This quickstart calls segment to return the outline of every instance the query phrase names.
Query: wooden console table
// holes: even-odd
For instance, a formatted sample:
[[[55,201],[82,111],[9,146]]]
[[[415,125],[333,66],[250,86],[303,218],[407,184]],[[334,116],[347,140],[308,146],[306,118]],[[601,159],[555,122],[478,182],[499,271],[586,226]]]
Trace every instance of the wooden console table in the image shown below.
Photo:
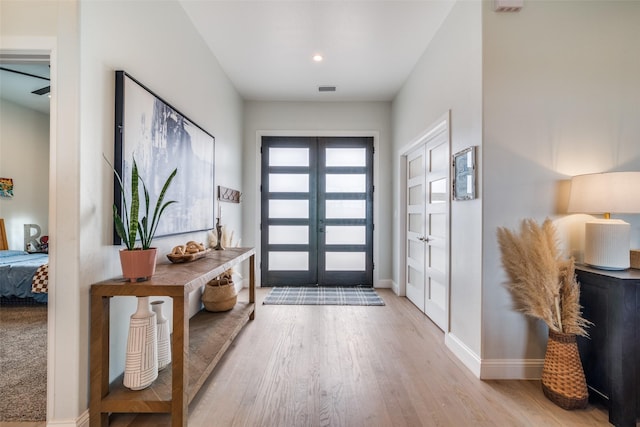
[[[170,413],[173,427],[187,426],[188,405],[194,397],[241,329],[255,315],[255,250],[251,248],[229,248],[223,251],[213,251],[201,259],[185,264],[158,264],[152,280],[135,283],[126,282],[121,278],[104,281],[91,285],[90,378],[90,423],[92,427],[109,425],[109,413]],[[158,379],[148,388],[133,392],[122,385],[122,375],[109,385],[109,338],[110,298],[114,296],[170,296],[173,301],[172,363],[159,373]],[[189,297],[191,293],[228,269],[250,259],[249,302],[238,302],[230,312],[213,313],[202,310],[189,320]]]
[[[583,266],[576,266],[576,273],[580,286],[580,302],[583,307],[583,316],[595,324],[587,329],[591,338],[578,337],[578,344],[591,400],[602,400],[609,408],[609,422],[618,427],[635,427],[640,412],[640,270],[606,271]]]

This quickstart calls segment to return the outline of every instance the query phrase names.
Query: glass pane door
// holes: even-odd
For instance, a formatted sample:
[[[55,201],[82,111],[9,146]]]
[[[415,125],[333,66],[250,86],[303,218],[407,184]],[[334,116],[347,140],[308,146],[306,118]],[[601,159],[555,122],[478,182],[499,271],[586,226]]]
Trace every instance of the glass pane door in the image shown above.
[[[287,285],[315,285],[317,281],[317,235],[315,231],[317,219],[315,198],[317,190],[316,138],[282,138],[264,137],[262,152],[262,219],[261,223],[262,237],[262,286]]]
[[[337,285],[344,284],[373,286],[373,221],[373,194],[372,173],[373,151],[371,138],[320,138],[318,146],[319,153],[318,158],[319,169],[318,180],[318,216],[319,220],[318,235],[319,250],[318,255],[319,285]]]
[[[373,285],[373,186],[372,182],[373,138],[324,138],[264,137],[262,151],[262,282],[263,286],[292,285]]]

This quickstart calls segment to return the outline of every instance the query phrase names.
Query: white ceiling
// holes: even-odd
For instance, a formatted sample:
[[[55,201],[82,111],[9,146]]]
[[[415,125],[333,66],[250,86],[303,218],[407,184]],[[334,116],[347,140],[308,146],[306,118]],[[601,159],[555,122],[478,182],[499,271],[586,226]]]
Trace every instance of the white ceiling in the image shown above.
[[[336,0],[255,0],[179,0],[187,14],[243,98],[249,100],[290,101],[388,101],[393,99],[453,6],[454,0]],[[49,84],[46,80],[0,71],[0,98],[49,114],[49,96],[37,95],[30,93]],[[0,66],[49,78],[49,67],[39,59],[34,63],[7,62],[0,56]],[[336,92],[318,92],[318,86],[337,86]],[[312,58],[317,52],[325,57],[321,63],[314,62]]]
[[[39,111],[46,114],[49,114],[50,99],[48,95],[38,95],[30,92],[49,86],[49,81],[39,78],[24,75],[2,70],[0,70],[0,98],[8,100],[21,106]],[[3,68],[14,70],[48,79],[50,76],[50,71],[48,63],[36,62],[25,62],[5,61],[0,58],[0,67]]]
[[[185,11],[243,98],[251,100],[289,101],[293,100],[316,101],[320,100],[341,101],[387,101],[392,99],[405,81],[453,5],[454,0],[424,0],[402,1],[361,0],[357,1],[301,0],[284,1],[268,0],[253,1],[237,0],[180,0]],[[317,92],[320,85],[337,86],[336,93]],[[319,63],[312,61],[312,55],[321,53],[325,59]]]

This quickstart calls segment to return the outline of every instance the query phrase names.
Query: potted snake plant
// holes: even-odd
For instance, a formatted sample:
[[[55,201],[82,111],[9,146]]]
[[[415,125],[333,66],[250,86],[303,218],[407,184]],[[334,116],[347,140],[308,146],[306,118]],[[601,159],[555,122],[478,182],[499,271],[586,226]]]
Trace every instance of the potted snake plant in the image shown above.
[[[115,169],[113,169],[122,195],[123,205],[122,214],[119,213],[116,204],[113,205],[113,215],[116,232],[126,247],[120,251],[120,255],[123,277],[132,282],[140,280],[147,280],[154,274],[155,270],[157,249],[151,246],[161,217],[167,207],[177,202],[172,200],[164,202],[166,192],[177,173],[177,168],[168,176],[156,201],[152,216],[150,216],[150,194],[144,181],[139,175],[137,164],[134,157],[131,175],[131,204],[128,206],[124,191],[123,180]],[[140,182],[144,199],[144,210],[142,219],[140,221]],[[139,237],[140,246],[135,246]]]

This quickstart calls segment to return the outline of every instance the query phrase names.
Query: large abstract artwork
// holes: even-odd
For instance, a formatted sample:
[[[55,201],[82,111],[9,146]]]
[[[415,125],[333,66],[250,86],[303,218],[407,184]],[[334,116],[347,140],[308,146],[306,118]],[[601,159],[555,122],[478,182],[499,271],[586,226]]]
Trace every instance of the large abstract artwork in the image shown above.
[[[212,229],[214,225],[214,137],[179,112],[124,71],[116,71],[115,140],[114,166],[122,178],[130,176],[133,158],[137,163],[140,175],[149,190],[152,205],[160,193],[162,185],[173,169],[177,168],[178,172],[164,200],[177,200],[164,213],[155,236],[160,236]],[[114,202],[121,210],[122,196],[116,181],[114,188]],[[125,197],[130,197],[130,183],[125,179]],[[114,244],[120,244],[120,239],[114,231]]]

